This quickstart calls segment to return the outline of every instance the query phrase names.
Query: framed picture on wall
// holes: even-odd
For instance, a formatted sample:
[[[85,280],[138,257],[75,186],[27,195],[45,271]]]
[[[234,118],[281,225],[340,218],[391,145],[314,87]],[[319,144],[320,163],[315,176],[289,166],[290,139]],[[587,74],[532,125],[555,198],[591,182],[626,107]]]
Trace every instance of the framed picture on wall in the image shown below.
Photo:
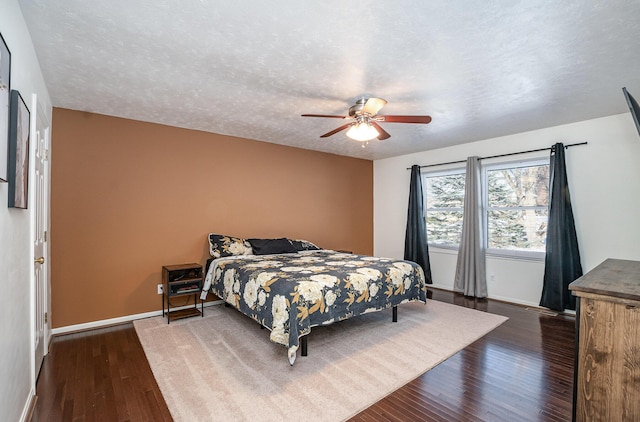
[[[10,82],[11,60],[11,54],[1,34],[0,35],[0,182],[4,182],[8,181],[8,160],[7,156],[8,150],[8,142],[10,103]]]
[[[28,196],[29,153],[30,112],[18,91],[12,89],[10,101],[9,138],[9,162],[8,166],[9,184],[8,197],[9,207],[26,209]]]

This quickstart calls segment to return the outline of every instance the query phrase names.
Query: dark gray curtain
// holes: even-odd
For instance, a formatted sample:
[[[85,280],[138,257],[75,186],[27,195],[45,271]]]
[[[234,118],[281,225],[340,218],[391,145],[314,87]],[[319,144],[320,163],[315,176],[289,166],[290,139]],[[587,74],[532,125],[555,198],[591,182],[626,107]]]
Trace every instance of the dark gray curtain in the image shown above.
[[[568,285],[573,281],[583,275],[568,185],[565,162],[565,149],[563,143],[557,143],[552,148],[550,166],[550,181],[551,197],[548,221],[543,289],[540,306],[559,311],[567,309],[575,310],[575,298],[568,289]]]
[[[414,164],[411,169],[411,177],[409,199],[407,222],[405,240],[404,259],[415,262],[421,266],[425,275],[426,283],[432,284],[432,280],[428,250],[423,193],[420,172],[420,166]]]
[[[454,290],[468,296],[483,298],[487,297],[487,291],[485,261],[484,232],[484,214],[482,210],[482,191],[480,158],[475,156],[467,159],[466,171],[464,205],[462,235],[458,254],[454,285]]]

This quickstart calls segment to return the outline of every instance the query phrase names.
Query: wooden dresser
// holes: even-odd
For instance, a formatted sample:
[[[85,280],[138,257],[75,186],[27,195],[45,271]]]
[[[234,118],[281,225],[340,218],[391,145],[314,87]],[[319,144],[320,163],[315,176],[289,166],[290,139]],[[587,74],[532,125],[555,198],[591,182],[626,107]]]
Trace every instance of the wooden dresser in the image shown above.
[[[577,298],[576,319],[576,359],[574,381],[574,421],[640,421],[640,262],[626,260],[608,259],[601,264],[569,285],[569,288]]]

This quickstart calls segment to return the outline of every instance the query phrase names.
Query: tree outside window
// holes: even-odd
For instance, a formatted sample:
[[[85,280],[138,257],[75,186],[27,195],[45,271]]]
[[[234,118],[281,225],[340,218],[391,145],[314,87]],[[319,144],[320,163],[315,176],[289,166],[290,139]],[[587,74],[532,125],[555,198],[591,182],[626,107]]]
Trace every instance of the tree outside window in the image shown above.
[[[461,238],[463,213],[465,178],[464,169],[458,169],[447,173],[435,173],[427,174],[424,178],[425,193],[427,238],[430,244],[438,246],[458,246]]]
[[[486,167],[486,199],[487,245],[488,249],[512,250],[544,252],[546,237],[548,212],[549,190],[549,163],[523,163],[516,165]]]

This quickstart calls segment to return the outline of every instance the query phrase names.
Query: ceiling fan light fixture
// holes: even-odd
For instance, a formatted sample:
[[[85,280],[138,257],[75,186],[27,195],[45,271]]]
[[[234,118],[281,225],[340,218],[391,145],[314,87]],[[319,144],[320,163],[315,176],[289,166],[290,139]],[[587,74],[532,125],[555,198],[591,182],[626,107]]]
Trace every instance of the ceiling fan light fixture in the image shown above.
[[[311,114],[302,114],[303,117],[315,117],[334,118],[355,120],[355,122],[345,124],[320,136],[320,138],[327,138],[347,129],[346,135],[351,139],[362,142],[367,142],[376,138],[382,141],[389,138],[391,136],[378,122],[403,123],[426,124],[431,123],[431,117],[424,115],[379,115],[378,112],[388,101],[378,98],[363,98],[357,100],[355,105],[349,107],[349,116],[335,115]]]
[[[363,142],[371,140],[379,136],[379,132],[370,123],[366,122],[358,122],[353,124],[346,133],[348,137],[354,140]]]

